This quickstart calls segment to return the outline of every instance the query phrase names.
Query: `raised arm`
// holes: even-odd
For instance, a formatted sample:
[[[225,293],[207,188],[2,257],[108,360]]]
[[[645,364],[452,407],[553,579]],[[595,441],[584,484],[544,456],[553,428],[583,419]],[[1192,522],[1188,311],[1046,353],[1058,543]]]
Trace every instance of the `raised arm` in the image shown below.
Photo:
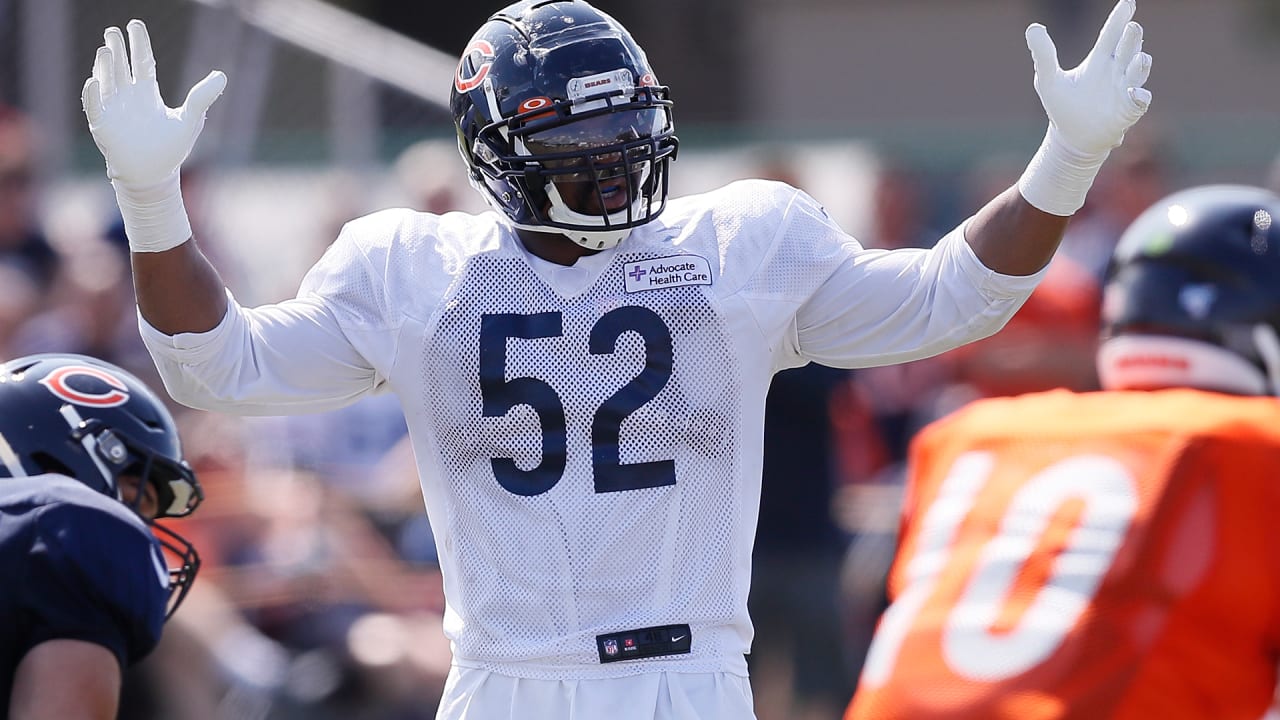
[[[1152,96],[1144,87],[1151,67],[1151,56],[1142,51],[1143,30],[1133,19],[1136,0],[1119,0],[1102,28],[1095,46],[1081,64],[1068,72],[1060,68],[1054,43],[1043,25],[1033,24],[1025,32],[1035,69],[1034,85],[1050,122],[1042,144],[1016,186],[999,195],[980,210],[968,224],[965,237],[979,259],[991,270],[1010,275],[1031,275],[1045,266],[1054,255],[1070,217],[1082,207],[1088,190],[1110,151],[1121,143],[1127,130],[1145,114]]]
[[[161,97],[156,79],[156,66],[146,26],[135,19],[127,25],[132,55],[126,50],[124,36],[118,28],[108,28],[95,58],[92,74],[83,86],[82,101],[92,136],[105,159],[129,239],[137,301],[143,317],[158,330],[168,334],[208,331],[218,325],[227,310],[223,281],[195,243],[180,192],[179,171],[203,127],[206,111],[226,86],[226,75],[215,70],[192,88],[180,108],[168,108]]]

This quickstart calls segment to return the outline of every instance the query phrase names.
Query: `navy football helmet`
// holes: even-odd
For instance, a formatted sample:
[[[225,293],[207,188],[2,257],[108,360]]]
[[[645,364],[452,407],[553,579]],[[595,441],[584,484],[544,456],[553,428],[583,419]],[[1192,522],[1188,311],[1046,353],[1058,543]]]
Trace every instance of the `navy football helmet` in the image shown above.
[[[118,481],[121,476],[133,476],[152,485],[157,497],[157,518],[188,516],[204,498],[201,486],[183,456],[174,419],[159,398],[136,377],[118,367],[91,357],[73,354],[41,354],[19,358],[0,365],[0,475],[16,477],[55,472],[76,479],[103,494],[125,503]],[[170,598],[167,612],[171,615],[189,590],[200,564],[198,553],[186,539],[150,518],[145,518],[170,559]],[[137,513],[143,493],[140,487],[129,507]]]
[[[1099,370],[1141,381],[1143,371],[1155,377],[1184,372],[1188,378],[1199,373],[1199,380],[1183,383],[1249,393],[1274,394],[1280,389],[1280,249],[1280,196],[1259,188],[1235,185],[1212,185],[1177,192],[1155,204],[1134,221],[1119,240],[1108,274],[1103,305],[1104,352],[1108,343],[1129,338],[1175,338],[1200,343],[1231,354],[1214,360],[1208,355],[1173,357],[1163,352],[1144,352],[1140,344],[1105,366],[1100,361]],[[1197,358],[1204,358],[1206,366],[1197,371]]]
[[[518,228],[563,234],[587,249],[598,250],[616,246],[633,228],[655,219],[667,203],[669,164],[678,151],[667,88],[658,84],[643,51],[619,23],[582,0],[523,0],[495,13],[474,35],[459,61],[450,100],[460,149],[473,185]]]

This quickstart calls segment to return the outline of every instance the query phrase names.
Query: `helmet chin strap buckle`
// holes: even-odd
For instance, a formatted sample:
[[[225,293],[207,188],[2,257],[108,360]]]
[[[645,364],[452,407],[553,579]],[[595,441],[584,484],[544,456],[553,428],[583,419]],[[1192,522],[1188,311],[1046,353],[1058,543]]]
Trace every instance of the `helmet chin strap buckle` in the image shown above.
[[[590,250],[603,250],[615,247],[630,234],[631,229],[592,232],[578,231],[565,234],[569,239],[580,246]]]

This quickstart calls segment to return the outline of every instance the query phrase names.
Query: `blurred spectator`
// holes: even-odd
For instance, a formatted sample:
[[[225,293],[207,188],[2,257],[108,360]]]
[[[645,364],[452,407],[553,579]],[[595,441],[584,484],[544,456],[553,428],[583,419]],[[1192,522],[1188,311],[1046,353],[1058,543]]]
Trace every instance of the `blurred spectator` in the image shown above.
[[[440,214],[456,210],[473,212],[485,210],[483,201],[470,187],[459,160],[459,153],[455,139],[445,140],[424,140],[409,146],[397,157],[393,168],[395,177],[408,206],[416,210]]]
[[[375,505],[383,504],[382,498],[389,494],[399,498],[403,484],[399,478],[380,477],[369,472],[407,435],[407,425],[398,399],[389,392],[365,398],[337,411],[275,418],[255,418],[250,421],[256,431],[255,453],[278,467],[293,467],[302,471],[315,473],[320,480],[350,497]]]
[[[830,393],[829,406],[833,437],[832,451],[839,483],[829,512],[849,539],[835,570],[839,641],[845,661],[841,669],[856,679],[880,614],[886,606],[885,581],[893,552],[902,461],[911,435],[933,414],[937,398],[950,381],[955,370],[947,355],[905,363],[860,369],[846,376]],[[859,239],[867,246],[888,249],[929,247],[943,234],[930,226],[934,209],[921,176],[906,162],[884,155],[871,190],[869,232]]]
[[[380,461],[372,470],[373,475],[383,479],[384,491],[376,498],[364,498],[365,509],[392,542],[401,558],[411,566],[438,568],[438,554],[432,529],[426,512],[419,482],[419,474],[412,443],[407,433]]]
[[[126,673],[118,720],[264,720],[270,716],[277,694],[287,675],[290,657],[286,649],[254,628],[216,584],[194,586],[183,607],[166,625],[166,634],[150,657]]]
[[[0,264],[17,268],[34,280],[41,291],[47,290],[57,270],[59,257],[38,225],[35,209],[37,179],[35,162],[38,144],[38,138],[28,118],[14,109],[0,105]]]
[[[926,248],[932,246],[944,233],[930,226],[932,206],[928,201],[927,190],[919,173],[903,162],[890,158],[885,158],[877,174],[872,193],[870,234],[860,239],[865,246],[888,249],[908,247]]]
[[[407,564],[362,507],[313,474],[271,462],[255,448],[264,440],[252,421],[187,410],[179,420],[191,438],[186,454],[206,482],[206,513],[191,534],[206,546],[201,578],[208,586],[176,616],[174,637],[132,677],[122,718],[129,720],[363,720],[428,720],[433,719],[451,657],[442,628],[443,598],[439,573],[433,566]],[[396,473],[403,487],[416,488],[416,476],[395,464],[378,469]],[[402,512],[422,514],[419,497],[415,503],[401,503]]]
[[[256,531],[250,542],[226,549],[232,562],[210,573],[262,633],[290,651],[293,664],[281,690],[281,703],[307,707],[309,717],[356,718],[432,718],[448,671],[448,648],[442,630],[443,600],[438,572],[409,568],[357,507],[310,475],[288,472],[253,483],[251,513]]]
[[[749,607],[756,632],[749,661],[754,684],[757,717],[761,720],[799,720],[837,718],[853,687],[853,674],[840,636],[839,575],[847,538],[836,524],[832,504],[838,478],[832,443],[829,405],[833,392],[849,372],[812,364],[776,374],[767,399],[765,418],[763,484],[753,561],[753,571]]]
[[[20,328],[14,331],[11,343],[14,349],[22,353],[51,352],[72,352],[97,356],[123,367],[158,388],[159,379],[138,334],[133,290],[128,271],[128,253],[121,245],[91,237],[69,246],[45,301],[38,310],[33,310]]]
[[[949,354],[911,362],[857,370],[851,380],[856,386],[848,391],[857,401],[843,404],[844,412],[870,413],[873,422],[864,426],[861,419],[844,418],[840,422],[856,424],[877,433],[891,465],[904,459],[907,442],[916,429],[933,417],[935,401],[954,375],[954,364]],[[928,247],[942,236],[929,222],[935,213],[929,195],[918,172],[902,161],[884,156],[873,185],[869,234],[861,240],[865,246],[887,249]]]
[[[14,337],[33,313],[43,305],[52,285],[61,259],[38,224],[35,208],[37,191],[36,158],[38,139],[28,118],[14,109],[0,105],[0,358],[25,354],[14,345]]]
[[[757,169],[753,177],[785,183],[795,188],[804,189],[804,185],[800,171],[787,148],[782,146],[765,146],[756,151],[755,165]]]
[[[811,364],[775,375],[766,401],[762,492],[754,552],[749,608],[755,631],[749,662],[758,719],[763,720],[827,720],[837,718],[853,686],[851,672],[840,636],[839,575],[846,542],[844,532],[836,525],[832,504],[838,478],[832,442],[829,405],[833,392],[850,372]],[[766,150],[760,157],[758,176],[799,186],[795,167],[780,151]]]
[[[28,354],[17,349],[14,344],[14,337],[29,320],[41,303],[41,295],[39,285],[36,280],[23,270],[12,265],[0,263],[0,358],[8,358]]]
[[[898,509],[907,445],[918,428],[936,411],[938,400],[951,380],[953,370],[947,355],[904,364],[858,369],[833,392],[831,410],[834,433],[834,452],[839,469],[840,485],[831,511],[850,538],[839,571],[839,603],[841,639],[851,677],[856,678],[868,649],[876,623],[887,604],[886,580],[895,545]]]

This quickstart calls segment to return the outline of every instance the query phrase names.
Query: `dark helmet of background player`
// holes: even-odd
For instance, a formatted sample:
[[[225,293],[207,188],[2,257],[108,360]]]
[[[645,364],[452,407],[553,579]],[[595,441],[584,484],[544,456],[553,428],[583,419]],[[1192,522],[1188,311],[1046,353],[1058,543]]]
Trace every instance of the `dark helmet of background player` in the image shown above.
[[[497,12],[476,32],[459,61],[450,100],[459,144],[472,184],[518,228],[563,234],[582,246],[594,250],[613,247],[635,227],[655,219],[666,205],[669,164],[678,149],[667,88],[659,85],[644,53],[621,24],[582,0],[525,0]]]
[[[1210,185],[1177,192],[1156,203],[1132,223],[1117,244],[1104,291],[1102,322],[1103,343],[1099,351],[1099,375],[1106,388],[1198,387],[1242,394],[1276,394],[1280,383],[1280,197],[1260,188],[1237,185]]]
[[[174,419],[159,398],[136,377],[116,366],[88,356],[72,354],[39,354],[16,359],[0,365],[0,476],[17,477],[56,472],[76,479],[102,494],[123,501],[117,480],[124,475],[133,475],[155,487],[158,503],[157,518],[190,515],[204,498],[196,476],[184,459]],[[170,615],[185,596],[198,569],[200,560],[193,546],[181,536],[151,519],[147,520],[170,559]],[[139,499],[130,504],[136,513]]]

